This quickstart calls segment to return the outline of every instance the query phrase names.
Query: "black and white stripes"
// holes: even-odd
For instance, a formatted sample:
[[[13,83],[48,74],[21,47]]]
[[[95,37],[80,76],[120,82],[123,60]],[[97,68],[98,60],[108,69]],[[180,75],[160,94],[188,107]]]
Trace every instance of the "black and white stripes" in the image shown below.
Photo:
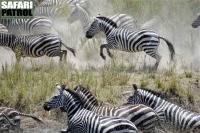
[[[59,56],[61,61],[62,60],[63,55],[66,60],[66,56],[67,52],[66,50],[61,50],[61,47],[62,45],[72,52],[75,56],[75,50],[67,46],[62,42],[60,38],[52,34],[48,34],[30,35],[16,35],[12,34],[0,33],[0,46],[5,46],[11,48],[15,53],[20,52],[20,56],[25,57],[40,57],[45,55],[51,57]],[[17,51],[18,50],[20,51]]]
[[[165,122],[170,124],[173,128],[180,132],[189,133],[199,133],[200,129],[200,114],[194,112],[188,111],[176,105],[165,100],[161,97],[160,98],[160,94],[156,92],[149,89],[143,88],[137,88],[137,87],[134,83],[133,85],[134,91],[133,95],[128,98],[127,101],[128,104],[144,104],[149,106],[154,109],[157,113],[161,120],[165,121]]]
[[[85,88],[81,85],[80,85],[75,88],[75,94],[76,92],[78,96],[79,95],[84,102],[84,108],[91,111],[96,113],[100,115],[107,116],[113,116],[118,117],[125,118],[131,121],[136,125],[138,129],[142,130],[144,132],[156,132],[155,129],[156,126],[159,127],[164,130],[164,129],[161,125],[160,121],[157,115],[152,108],[146,106],[141,104],[133,105],[122,106],[116,107],[108,107],[100,106],[99,107],[98,102],[92,94]]]
[[[126,29],[121,28],[117,28],[117,26],[115,22],[106,17],[96,17],[91,25],[89,29],[86,33],[86,38],[91,38],[100,31],[104,32],[106,36],[107,44],[104,44],[100,46],[100,55],[103,59],[107,59],[106,58],[103,53],[103,49],[106,48],[109,56],[112,57],[111,53],[110,53],[109,49],[113,49],[120,50],[128,52],[136,52],[143,51],[150,56],[156,59],[156,63],[153,68],[157,68],[159,64],[161,57],[158,53],[157,51],[160,41],[160,39],[163,39],[167,44],[170,52],[170,56],[172,60],[174,59],[175,51],[173,45],[166,39],[160,36],[154,32],[150,30],[145,30],[145,29],[133,32]]]
[[[42,17],[34,17],[31,19],[0,19],[0,23],[4,25],[8,30],[9,33],[18,34],[36,34],[51,33],[52,27],[53,27],[52,24],[51,20],[49,18],[41,16]]]
[[[83,108],[83,104],[79,96],[77,95],[73,92],[68,89],[67,88],[66,90],[64,85],[60,86],[57,83],[57,86],[58,92],[55,94],[43,105],[44,109],[48,111],[54,108],[63,107],[67,114],[68,118],[68,128],[67,132],[74,133],[129,133],[138,133],[137,129],[134,124],[130,121],[122,118],[113,117],[101,116]]]

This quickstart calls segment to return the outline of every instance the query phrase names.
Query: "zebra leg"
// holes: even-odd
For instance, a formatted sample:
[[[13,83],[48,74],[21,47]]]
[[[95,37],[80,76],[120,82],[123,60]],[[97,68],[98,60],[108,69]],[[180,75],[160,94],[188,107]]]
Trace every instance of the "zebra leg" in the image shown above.
[[[67,58],[67,50],[62,50],[62,55],[60,55],[64,58],[64,62],[66,62]],[[61,58],[61,60],[62,60],[62,59]]]
[[[158,54],[155,55],[156,62],[153,68],[154,68],[156,71],[159,64],[161,58],[162,57]]]
[[[153,65],[153,69],[157,70],[157,68],[159,64],[161,57],[158,53],[146,50],[143,51],[147,52],[145,53],[152,57],[156,59],[156,62],[154,66]]]
[[[103,49],[107,47],[105,46],[108,44],[102,44],[100,47],[100,55],[105,61],[106,59],[106,58],[103,53]]]
[[[113,56],[108,48],[106,48],[107,52],[107,53],[111,59],[112,57],[113,59]]]

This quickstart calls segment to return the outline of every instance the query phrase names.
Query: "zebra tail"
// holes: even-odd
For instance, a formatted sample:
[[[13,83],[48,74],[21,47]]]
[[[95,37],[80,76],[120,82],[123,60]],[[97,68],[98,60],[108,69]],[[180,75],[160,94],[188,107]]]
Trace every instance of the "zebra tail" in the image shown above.
[[[73,53],[74,56],[76,56],[76,54],[75,49],[71,48],[67,46],[62,42],[60,43]]]
[[[174,47],[170,41],[169,41],[165,38],[159,36],[160,39],[162,39],[167,43],[170,53],[171,60],[174,60],[175,56],[175,51]]]
[[[14,126],[18,126],[12,122],[3,112],[2,114],[6,120],[11,124],[9,125],[16,127]]]
[[[21,113],[19,112],[17,113],[21,116],[30,117],[36,121],[42,124],[44,124],[44,122],[40,119],[33,115]]]

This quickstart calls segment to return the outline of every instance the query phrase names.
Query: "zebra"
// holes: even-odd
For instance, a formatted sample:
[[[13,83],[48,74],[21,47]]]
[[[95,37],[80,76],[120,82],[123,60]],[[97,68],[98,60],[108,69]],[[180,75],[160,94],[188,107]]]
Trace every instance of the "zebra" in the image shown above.
[[[52,27],[52,23],[50,19],[46,17],[42,16],[37,16],[39,17],[34,17],[31,19],[0,19],[0,23],[4,25],[8,30],[9,33],[18,34],[23,34],[24,31],[27,34],[37,34],[50,33],[50,30],[51,32],[53,25]]]
[[[50,18],[52,21],[56,18],[58,18],[62,16],[65,17],[62,15],[67,15],[65,14],[66,10],[66,6],[63,2],[63,4],[61,4],[53,6],[39,6],[35,8],[34,12],[34,16],[44,16]]]
[[[70,15],[67,20],[67,22],[71,24],[75,22],[76,21],[80,20],[84,34],[86,33],[89,28],[91,24],[90,15],[89,11],[84,9],[84,8],[78,5],[75,5]],[[134,30],[136,25],[137,28],[136,22],[132,17],[126,14],[122,14],[118,13],[111,16],[108,16],[108,18],[114,21],[115,23],[116,21],[117,27],[124,28],[132,30]]]
[[[115,107],[109,107],[99,106],[97,99],[93,96],[91,92],[90,92],[85,88],[81,85],[77,85],[79,86],[75,87],[74,91],[84,102],[84,108],[91,111],[104,116],[112,116],[125,118],[129,120],[135,124],[137,128],[145,132],[151,132],[155,133],[155,126],[160,125],[158,126],[162,128],[161,129],[166,132],[164,128],[162,126],[160,122],[160,120],[154,110],[151,108],[142,104],[132,105],[123,106]]]
[[[65,88],[65,85],[59,86],[61,85],[56,84],[58,91],[57,93],[52,95],[50,99],[46,102],[43,104],[44,110],[48,111],[54,108],[63,107],[67,114],[68,118],[68,127],[67,131],[63,131],[61,132],[80,133],[129,133],[138,133],[138,131],[135,125],[130,121],[126,119],[114,117],[101,116],[96,114],[95,113],[90,111],[83,108],[83,102],[77,94],[70,90]]]
[[[20,116],[30,117],[40,124],[44,124],[44,122],[42,120],[35,116],[34,115],[22,113],[13,108],[7,107],[0,107],[0,120],[1,126],[3,126],[2,130],[3,129],[9,131],[11,129],[21,131],[23,130],[20,128],[20,124],[21,120]],[[7,122],[9,123],[5,122],[4,118],[7,120],[5,121],[9,121]]]
[[[0,23],[0,32],[2,32],[5,33],[3,32],[7,33],[8,31],[8,30],[4,25]]]
[[[131,96],[127,99],[127,103],[124,105],[131,104],[144,104],[151,107],[152,108],[156,111],[161,120],[165,122],[170,124],[176,131],[191,133],[199,133],[200,129],[200,114],[194,112],[188,111],[179,106],[174,104],[167,101],[162,98],[160,93],[154,91],[146,88],[138,88],[136,84],[133,84],[134,92],[132,96]]]
[[[84,6],[84,8],[87,4],[88,5],[87,1],[83,0],[45,0],[47,1],[42,1],[44,2],[40,3],[40,6],[51,6],[60,5],[64,2],[66,2],[69,6],[76,5]]]
[[[200,14],[199,12],[197,18],[193,21],[192,26],[194,28],[198,28],[196,27],[200,26]]]
[[[104,32],[106,36],[107,44],[102,44],[100,47],[100,56],[105,60],[107,59],[106,58],[103,53],[103,49],[106,48],[108,54],[112,59],[113,55],[110,53],[109,49],[113,49],[120,50],[127,52],[136,52],[143,51],[150,56],[156,59],[156,62],[153,69],[157,69],[158,66],[160,61],[161,57],[157,52],[157,51],[159,44],[159,40],[162,39],[167,43],[170,53],[171,60],[174,60],[175,50],[174,51],[174,46],[166,39],[160,36],[154,32],[150,30],[143,29],[138,31],[130,31],[126,29],[121,28],[117,28],[117,27],[116,23],[106,17],[100,16],[99,17],[95,17],[94,20],[89,29],[86,33],[86,37],[89,39],[91,38],[100,31]]]
[[[70,50],[73,54],[75,57],[75,51],[74,49],[67,46],[66,46],[58,36],[51,34],[47,34],[29,35],[17,35],[6,33],[0,33],[0,46],[5,46],[11,49],[16,55],[18,63],[20,61],[20,57],[40,57],[45,55],[51,57],[59,56],[61,62],[63,55],[65,60],[66,60],[67,51],[65,50],[61,50],[61,45],[63,45],[66,49]]]

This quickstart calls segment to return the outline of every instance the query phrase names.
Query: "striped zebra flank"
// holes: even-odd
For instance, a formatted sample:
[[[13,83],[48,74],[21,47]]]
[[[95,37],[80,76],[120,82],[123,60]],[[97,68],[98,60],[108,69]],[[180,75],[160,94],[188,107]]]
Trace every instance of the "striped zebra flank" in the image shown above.
[[[68,118],[68,129],[64,132],[77,133],[138,133],[138,131],[136,127],[132,122],[128,120],[123,118],[113,117],[104,116],[98,115],[93,112],[90,111],[83,108],[83,102],[79,96],[77,94],[70,90],[65,88],[65,84],[61,86],[57,84],[56,86],[57,90],[57,92],[51,96],[51,98],[46,102],[45,102],[43,106],[46,111],[48,111],[54,108],[62,107],[66,111]]]
[[[75,51],[74,49],[67,46],[66,46],[58,36],[52,34],[48,34],[30,35],[17,35],[6,33],[0,33],[0,46],[4,46],[10,48],[16,55],[16,57],[18,57],[19,55],[16,54],[20,54],[20,56],[21,57],[40,57],[45,55],[49,57],[52,57],[59,56],[61,61],[63,57],[63,55],[65,60],[66,60],[67,52],[67,50],[61,50],[61,46],[63,45],[66,49],[70,50],[73,54],[75,57]],[[20,61],[20,58],[19,59],[16,60]]]
[[[200,129],[200,114],[195,112],[188,111],[177,105],[167,101],[162,98],[160,93],[154,91],[146,88],[138,88],[134,83],[133,85],[134,91],[133,95],[128,98],[126,104],[144,104],[148,106],[149,106],[155,110],[162,121],[171,125],[176,132],[191,133],[199,133]]]
[[[99,106],[97,99],[93,96],[91,92],[90,92],[85,88],[81,85],[80,85],[76,87],[75,87],[74,91],[84,102],[84,108],[100,115],[107,116],[113,116],[127,119],[134,123],[138,129],[139,129],[142,131],[147,133],[152,132],[152,133],[157,131],[155,129],[156,126],[161,128],[162,130],[166,132],[160,122],[160,120],[159,118],[153,109],[149,107],[142,104],[132,105],[123,106],[115,107],[109,107]]]
[[[49,18],[42,16],[37,16],[39,17],[34,17],[31,19],[0,19],[0,23],[4,25],[8,30],[9,33],[18,34],[28,34],[30,35],[35,34],[39,34],[52,33],[50,32],[55,29],[52,29],[53,26],[51,20]]]
[[[44,124],[44,122],[42,120],[35,116],[34,115],[22,113],[18,111],[13,108],[7,107],[0,107],[0,132],[2,128],[3,130],[1,131],[7,131],[11,130],[22,131],[21,127],[20,129],[21,116],[28,117],[32,118],[34,120],[40,124]],[[5,120],[6,118],[6,122]]]
[[[192,26],[194,28],[196,28],[200,26],[200,13],[198,13],[197,18],[193,21]]]
[[[106,36],[107,44],[102,44],[100,47],[100,55],[105,61],[106,57],[103,53],[103,49],[106,49],[109,56],[112,58],[114,56],[110,53],[109,49],[119,50],[127,52],[138,52],[143,51],[147,54],[157,60],[154,66],[154,69],[157,69],[158,66],[161,58],[161,56],[159,55],[157,50],[160,42],[160,38],[166,42],[170,52],[170,56],[171,60],[174,60],[175,53],[174,46],[166,39],[160,36],[153,31],[144,29],[137,31],[131,31],[127,29],[119,28],[118,28],[116,23],[110,19],[106,17],[98,16],[100,17],[95,17],[94,20],[89,29],[86,33],[86,37],[89,39],[93,38],[95,34],[96,34],[101,31],[103,31],[104,32]]]
[[[0,32],[5,33],[9,32],[8,31],[8,30],[4,25],[0,23]]]

